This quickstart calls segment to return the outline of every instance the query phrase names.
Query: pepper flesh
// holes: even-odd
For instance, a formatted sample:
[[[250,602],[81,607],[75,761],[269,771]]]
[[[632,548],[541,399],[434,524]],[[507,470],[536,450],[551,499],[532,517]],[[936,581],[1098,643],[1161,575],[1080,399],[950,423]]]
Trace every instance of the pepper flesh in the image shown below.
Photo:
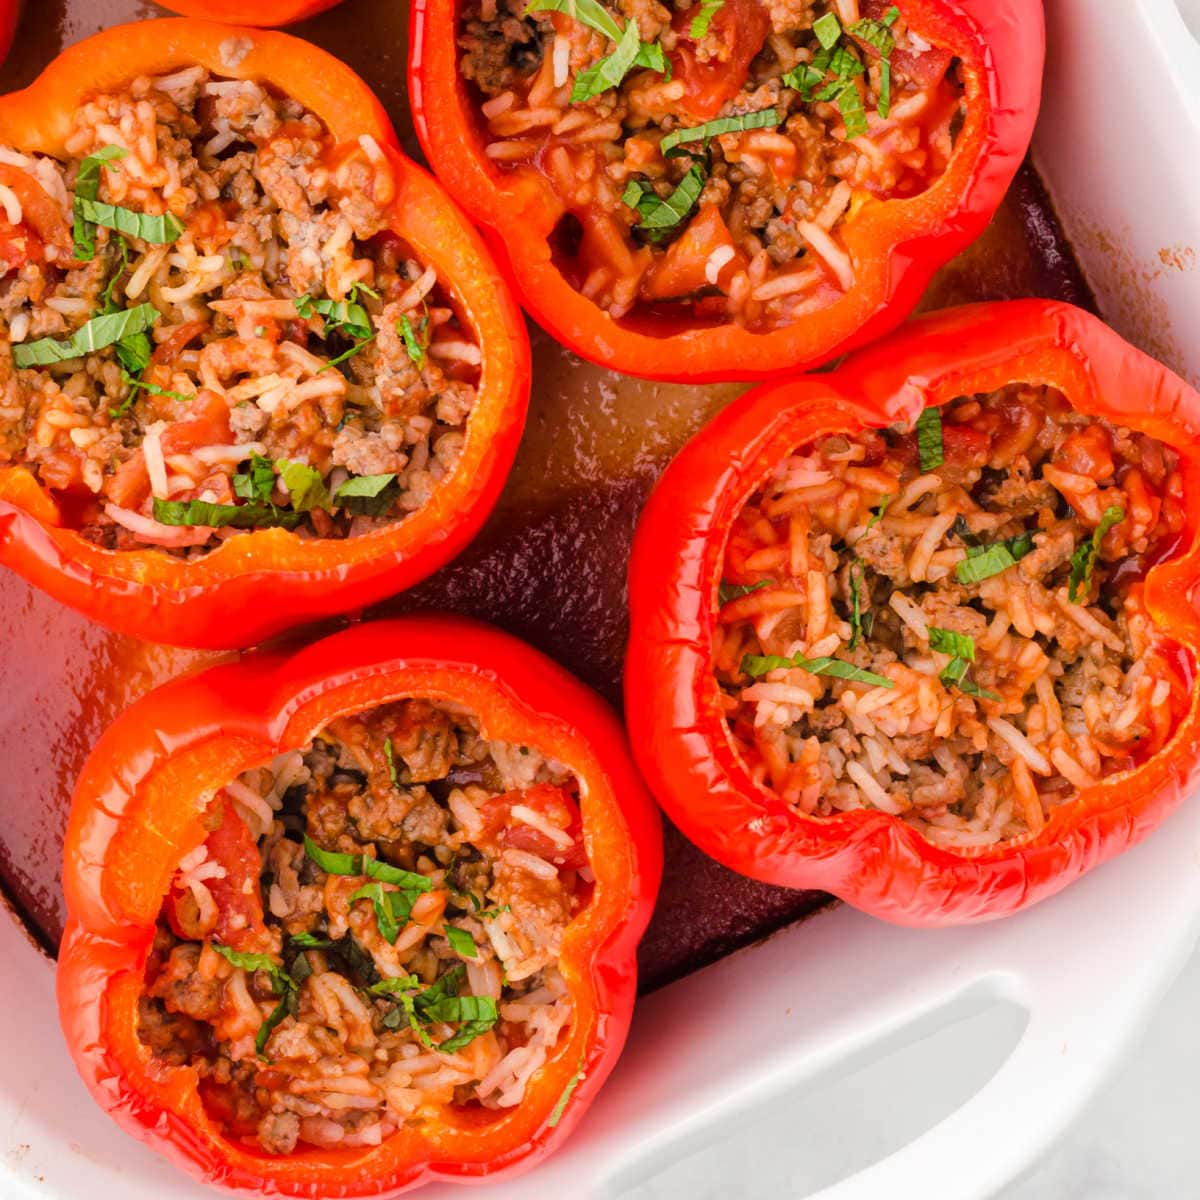
[[[898,6],[912,29],[960,58],[966,80],[967,115],[945,174],[926,190],[911,198],[864,205],[845,229],[845,244],[856,269],[854,286],[827,307],[781,329],[756,334],[738,326],[637,311],[617,321],[571,286],[553,259],[551,241],[564,209],[545,178],[532,170],[505,170],[488,159],[477,102],[460,76],[456,33],[460,0],[413,0],[409,93],[418,137],[436,174],[488,236],[491,245],[529,313],[558,340],[585,358],[632,375],[689,382],[772,379],[834,358],[891,330],[913,309],[935,271],[978,236],[998,206],[1026,151],[1037,114],[1044,47],[1044,16],[1038,0],[901,0]]]
[[[33,153],[62,155],[73,112],[91,94],[136,78],[199,64],[224,77],[265,81],[313,112],[347,153],[359,152],[358,138],[371,136],[383,151],[395,190],[389,226],[431,264],[480,342],[483,358],[478,394],[458,467],[423,507],[404,520],[352,539],[303,538],[282,528],[259,529],[230,539],[201,558],[186,562],[154,550],[111,551],[89,542],[68,526],[57,502],[23,466],[0,469],[0,561],[59,600],[109,627],[148,640],[186,646],[230,648],[249,645],[296,624],[365,606],[417,583],[460,552],[480,528],[503,485],[523,429],[529,389],[529,345],[521,317],[480,240],[433,180],[399,151],[394,130],[370,89],[340,61],[304,41],[280,33],[251,31],[203,21],[171,19],[111,28],[65,50],[29,88],[0,98],[0,142]]]
[[[1183,801],[1200,765],[1200,701],[1193,680],[1200,639],[1200,395],[1091,316],[1066,304],[1020,301],[954,309],[911,323],[905,330],[850,358],[836,371],[754,390],[724,411],[673,462],[647,505],[637,532],[630,570],[631,638],[625,681],[627,717],[639,763],[656,796],[686,835],[714,858],[742,873],[778,885],[826,890],[875,915],[906,925],[941,925],[1001,917],[1043,899],[1143,838]],[[1075,408],[1142,431],[1179,451],[1186,520],[1176,555],[1149,569],[1142,599],[1164,641],[1176,645],[1190,700],[1165,748],[1131,770],[1113,773],[1054,810],[1038,835],[963,852],[937,847],[896,817],[866,809],[825,817],[798,816],[779,796],[754,785],[726,732],[710,655],[716,593],[728,531],[742,504],[784,456],[821,436],[912,421],[924,407],[1014,383],[1042,383],[1059,389]]]
[[[636,987],[635,948],[649,918],[661,873],[661,830],[658,815],[630,759],[621,725],[598,697],[537,652],[504,634],[462,619],[426,616],[356,627],[287,657],[278,654],[245,659],[166,686],[133,707],[106,732],[85,765],[75,792],[64,848],[64,886],[69,914],[57,971],[60,1018],[78,1068],[96,1100],[123,1127],[205,1181],[233,1190],[326,1197],[390,1195],[430,1180],[480,1180],[525,1170],[556,1148],[581,1116],[614,1065],[627,1033]],[[242,770],[304,745],[333,717],[413,694],[469,706],[490,738],[531,745],[569,766],[580,781],[583,837],[596,882],[590,902],[568,928],[559,966],[571,992],[577,1018],[517,1107],[493,1114],[443,1107],[438,1120],[402,1129],[375,1148],[316,1150],[270,1159],[226,1138],[201,1101],[194,1070],[161,1070],[137,1035],[138,998],[159,912],[180,858],[205,840],[206,797]],[[557,1120],[559,1099],[581,1071]]]
[[[243,0],[170,0],[162,6],[185,16],[221,21],[256,27],[270,27],[286,25],[309,18],[336,6],[342,0],[254,0],[250,5]]]

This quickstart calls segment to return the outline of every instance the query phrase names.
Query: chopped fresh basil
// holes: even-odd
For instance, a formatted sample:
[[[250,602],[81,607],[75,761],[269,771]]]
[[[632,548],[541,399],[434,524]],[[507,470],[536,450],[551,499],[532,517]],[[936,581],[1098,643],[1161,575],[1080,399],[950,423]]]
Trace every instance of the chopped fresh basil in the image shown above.
[[[707,36],[713,17],[723,6],[726,0],[702,0],[699,12],[693,17],[689,26],[689,38],[698,41]]]
[[[583,1059],[581,1055],[579,1067],[567,1083],[547,1121],[548,1127],[553,1128],[558,1124],[573,1093],[585,1076],[583,1068]]]
[[[445,926],[445,935],[451,946],[460,957],[473,959],[478,957],[478,948],[473,938],[469,932],[452,926]]]
[[[613,88],[618,87],[628,72],[633,68],[641,43],[636,20],[629,20],[614,51],[580,73],[575,79],[570,98],[571,103],[582,102]]]
[[[79,196],[77,191],[75,202],[76,214],[92,224],[112,229],[126,236],[139,238],[149,243],[162,245],[172,243],[180,237],[186,228],[183,222],[172,213],[156,214],[139,213],[130,209]]]
[[[324,850],[306,835],[304,841],[305,854],[328,874],[343,876],[366,876],[402,887],[409,891],[426,892],[433,890],[433,884],[426,876],[398,868],[367,855]]]
[[[406,315],[401,315],[396,324],[396,329],[403,340],[410,360],[420,369],[424,367],[426,359],[426,343],[420,338]],[[426,335],[429,319],[426,314],[421,323],[421,334]]]
[[[850,26],[848,32],[874,48],[880,55],[880,90],[878,104],[879,115],[886,119],[890,113],[891,87],[891,56],[895,47],[895,37],[890,28],[900,15],[898,7],[892,6],[880,20],[862,19]]]
[[[78,358],[105,348],[133,335],[143,333],[159,320],[160,314],[152,303],[144,303],[132,308],[93,317],[65,340],[46,338],[13,346],[12,351],[14,363],[19,368],[42,366]]]
[[[73,229],[73,254],[75,259],[80,262],[93,260],[95,254],[94,225],[82,213],[80,204],[95,201],[98,196],[101,168],[104,164],[127,156],[128,151],[116,145],[107,145],[82,160],[77,173],[75,189]]]
[[[362,868],[363,855],[324,850],[306,835],[304,839],[304,847],[306,855],[328,874],[344,876],[354,876],[366,874]]]
[[[857,558],[849,567],[848,577],[851,599],[851,617],[852,637],[848,648],[854,650],[860,641],[870,636],[874,622],[874,613],[869,610],[863,611],[863,594],[866,590],[865,565]]]
[[[385,740],[384,747],[384,754],[389,773],[390,780],[393,787],[399,788],[399,782],[394,754],[393,743],[390,736]]]
[[[893,494],[885,494],[881,498],[873,512],[873,516],[869,519],[865,528],[869,530],[879,523],[883,518],[889,505],[894,498]]]
[[[327,298],[315,299],[306,294],[293,299],[293,304],[300,316],[307,319],[315,313],[320,315],[325,319],[327,330],[332,329],[354,340],[372,337],[371,319],[364,307],[352,299],[337,302]]]
[[[384,996],[398,994],[402,992],[419,990],[421,986],[421,980],[415,975],[385,978],[372,985],[368,990],[371,994]]]
[[[1093,571],[1104,537],[1114,526],[1125,519],[1125,510],[1119,506],[1109,506],[1105,510],[1098,525],[1090,538],[1080,544],[1071,556],[1068,597],[1071,603],[1078,603],[1080,596],[1086,597],[1090,591]]]
[[[232,478],[232,484],[235,494],[241,498],[269,505],[275,485],[275,470],[272,460],[254,453],[249,461],[247,470],[236,473]]]
[[[282,527],[292,530],[303,518],[303,514],[284,511],[272,505],[253,503],[242,505],[226,505],[198,500],[184,501],[172,501],[155,498],[153,502],[153,518],[163,525],[180,526],[251,528]]]
[[[1033,549],[1033,534],[1026,532],[1009,539],[985,545],[967,547],[967,556],[957,564],[955,573],[958,581],[965,584],[974,584],[1008,569]]]
[[[458,1032],[437,1045],[438,1052],[452,1053],[466,1046],[477,1037],[489,1031],[495,1024],[499,1016],[496,1000],[489,996],[466,995],[442,998],[423,1007],[418,1007],[418,1014],[427,1023],[439,1022],[460,1023]],[[413,1003],[418,1006],[426,992]]]
[[[272,988],[276,995],[281,997],[280,1002],[260,1026],[255,1039],[255,1049],[259,1057],[265,1057],[265,1046],[272,1032],[290,1012],[294,1014],[299,983],[267,954],[240,952],[212,941],[212,948],[236,967],[253,972],[263,971],[270,977]]]
[[[138,391],[141,390],[153,395],[160,395],[182,402],[190,402],[194,397],[167,389],[130,374],[128,370],[122,367],[121,375],[123,383],[128,387],[129,393],[118,407],[109,409],[110,418],[116,420],[125,414],[135,401]],[[118,343],[118,355],[122,344]],[[137,335],[142,338],[146,335]]]
[[[718,593],[719,604],[723,606],[734,600],[774,584],[774,580],[764,580],[749,584],[733,584],[722,581],[719,586]]]
[[[351,903],[359,899],[368,899],[373,906],[380,935],[390,944],[394,944],[401,930],[409,918],[415,896],[410,892],[385,890],[381,882],[373,881],[360,887],[350,894],[349,899]]]
[[[286,460],[276,460],[275,464],[280,479],[289,492],[290,504],[293,511],[299,513],[312,511],[319,508],[328,509],[331,503],[329,493],[320,472],[304,463]]]
[[[354,514],[376,517],[384,516],[393,506],[401,490],[394,474],[352,477],[339,487],[334,498],[337,505]]]
[[[781,119],[779,111],[773,107],[733,116],[715,119],[698,126],[675,130],[667,134],[661,141],[659,147],[661,153],[666,156],[675,146],[696,141],[706,142],[713,137],[728,133],[767,127],[776,127]]]
[[[842,116],[847,141],[867,134],[869,128],[861,92],[854,83],[847,83],[841,87],[836,96],[839,109]]]
[[[660,199],[650,184],[642,180],[629,180],[621,200],[639,213],[641,219],[636,229],[653,241],[659,240],[688,216],[702,192],[705,180],[703,172],[698,164],[694,164],[667,199]]]
[[[975,658],[975,645],[973,637],[943,628],[930,626],[928,631],[931,650],[948,654],[952,657],[974,662]]]
[[[829,50],[833,48],[841,37],[842,28],[838,18],[834,13],[828,12],[819,18],[813,23],[812,30],[823,49]]]
[[[330,949],[336,944],[328,938],[321,938],[306,931],[293,935],[289,935],[288,939],[292,945],[301,949]]]
[[[320,374],[327,370],[339,365],[343,362],[355,356],[376,339],[374,333],[355,344],[341,354],[330,360],[317,370],[316,374]]]
[[[255,1047],[257,1055],[261,1058],[266,1058],[265,1047],[273,1031],[291,1011],[292,1005],[292,992],[289,990],[277,1006],[260,1026],[255,1038]]]
[[[741,664],[741,671],[756,678],[776,669],[801,668],[814,675],[827,676],[889,689],[895,686],[893,680],[828,656],[808,659],[800,655],[790,658],[773,655],[760,656],[745,655]]]
[[[241,952],[227,946],[213,942],[212,947],[215,951],[236,967],[252,972],[263,971],[271,975],[273,980],[282,973],[282,969],[268,954]]]
[[[918,447],[921,471],[926,473],[944,464],[944,452],[940,409],[933,407],[925,409],[918,418],[914,426]]]
[[[969,678],[970,661],[962,657],[954,657],[939,674],[940,681],[947,687],[955,687],[966,695],[982,699],[996,701],[1000,700],[1000,696],[981,687]]]
[[[595,0],[531,0],[524,10],[525,15],[541,12],[561,12],[603,35],[618,46],[625,34],[609,11]],[[671,75],[670,65],[661,46],[656,43],[639,43],[637,54],[632,65],[658,71],[669,80]],[[629,21],[636,27],[637,22]]]

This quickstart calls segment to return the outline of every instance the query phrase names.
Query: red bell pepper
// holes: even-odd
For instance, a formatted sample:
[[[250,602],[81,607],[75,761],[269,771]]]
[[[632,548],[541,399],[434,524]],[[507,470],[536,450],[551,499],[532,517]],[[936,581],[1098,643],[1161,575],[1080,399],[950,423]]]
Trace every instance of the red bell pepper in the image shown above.
[[[1068,305],[1030,300],[938,312],[848,359],[835,371],[753,390],[735,402],[689,443],[667,470],[645,509],[635,540],[630,572],[631,637],[625,679],[627,718],[639,762],[657,797],[681,830],[706,852],[736,871],[777,885],[826,890],[875,915],[909,925],[935,925],[999,917],[1045,898],[1146,836],[1183,800],[1200,764],[1200,697],[1192,682],[1200,643],[1200,394],[1091,316]],[[728,733],[712,658],[718,589],[730,527],[743,505],[783,457],[816,438],[912,421],[926,406],[995,390],[1018,381],[1058,388],[1072,406],[1155,438],[1179,452],[1184,513],[1174,552],[1146,572],[1140,598],[1174,672],[1168,740],[1158,752],[1079,791],[1075,800],[1053,807],[1043,829],[1014,841],[961,850],[937,847],[899,818],[871,808],[807,817],[752,780]]]
[[[133,78],[199,64],[222,76],[263,81],[291,96],[319,117],[345,153],[358,153],[360,135],[371,135],[385,152],[393,195],[390,227],[435,269],[478,338],[484,360],[475,407],[468,420],[466,445],[456,467],[421,510],[364,536],[339,539],[304,538],[281,528],[260,529],[231,538],[201,558],[189,562],[155,550],[109,551],[81,537],[52,495],[24,467],[0,468],[0,561],[58,599],[114,629],[153,641],[214,648],[244,647],[301,622],[362,607],[415,584],[457,554],[477,532],[500,492],[521,435],[528,400],[529,347],[521,316],[478,237],[431,177],[400,153],[394,132],[376,97],[348,67],[315,46],[284,34],[179,19],[142,22],[110,29],[68,48],[26,89],[0,98],[0,143],[31,152],[61,156],[72,113],[96,89],[121,87]],[[69,239],[67,227],[45,228],[32,218],[41,239]],[[244,45],[245,56],[228,56],[229,45]]]
[[[422,616],[356,627],[293,654],[248,657],[166,685],[130,709],[103,735],[80,775],[65,837],[63,879],[69,917],[57,968],[60,1014],[68,1045],[94,1098],[122,1127],[208,1182],[236,1190],[309,1197],[390,1195],[429,1180],[475,1181],[508,1175],[532,1166],[559,1146],[593,1099],[616,1061],[628,1029],[636,988],[635,948],[650,916],[661,873],[660,819],[630,759],[620,724],[601,700],[549,660],[507,635],[458,618]],[[579,781],[583,841],[596,882],[589,900],[569,924],[559,965],[575,1004],[573,1022],[516,1107],[487,1114],[446,1106],[437,1118],[401,1130],[377,1146],[266,1157],[228,1136],[201,1100],[194,1071],[158,1067],[138,1037],[138,1000],[159,914],[181,856],[206,841],[205,811],[215,790],[244,770],[300,746],[336,717],[411,695],[461,704],[477,715],[488,738],[530,745],[570,767]]]
[[[241,0],[170,0],[162,7],[186,16],[233,23],[254,27],[276,27],[307,19],[336,6],[342,0],[255,0],[248,4]]]
[[[580,292],[560,270],[552,244],[566,208],[537,166],[504,167],[486,156],[487,137],[477,93],[460,77],[457,32],[461,0],[413,0],[410,64],[410,96],[418,135],[436,174],[484,231],[530,314],[556,338],[585,358],[632,375],[689,382],[767,379],[823,362],[887,333],[911,312],[935,271],[978,236],[998,206],[1026,151],[1038,110],[1044,47],[1043,10],[1039,0],[899,0],[898,6],[911,29],[961,60],[966,86],[966,116],[947,169],[930,187],[914,196],[862,205],[842,228],[855,273],[853,285],[825,307],[779,329],[756,333],[719,317],[692,315],[681,305],[636,306],[619,321]],[[730,97],[706,65],[699,76],[674,63],[691,83],[682,124],[706,120]],[[768,24],[758,0],[738,0],[719,9],[712,23],[719,34],[728,24],[731,38]],[[681,278],[691,288],[706,284],[674,271],[670,253],[657,266],[672,273],[666,292],[678,296]],[[723,73],[746,69],[735,45]],[[705,255],[729,238],[725,231],[706,242]]]

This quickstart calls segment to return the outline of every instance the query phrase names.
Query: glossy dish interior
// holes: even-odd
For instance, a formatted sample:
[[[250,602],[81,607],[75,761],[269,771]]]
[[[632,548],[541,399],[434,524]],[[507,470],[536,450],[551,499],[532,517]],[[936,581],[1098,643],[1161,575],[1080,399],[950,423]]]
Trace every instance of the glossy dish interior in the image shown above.
[[[514,468],[492,521],[460,560],[381,612],[419,606],[468,613],[497,623],[536,645],[616,701],[625,633],[624,575],[633,525],[650,487],[668,459],[707,419],[743,389],[736,385],[651,385],[584,363],[537,330],[532,330],[535,381],[530,420]],[[1,800],[6,821],[0,834],[0,878],[6,895],[47,952],[57,947],[63,920],[59,868],[67,799],[84,757],[116,714],[151,687],[218,656],[145,643],[107,632],[34,590],[8,571],[0,574],[0,634],[8,651],[0,662],[0,688],[11,699],[0,718],[0,740],[8,770]],[[662,985],[819,908],[829,897],[764,885],[724,869],[667,825],[666,876],[653,924],[639,951],[642,989]],[[927,308],[985,299],[1041,295],[1087,304],[1090,299],[1035,176],[1026,169],[981,240],[939,272],[922,302]],[[411,154],[417,154],[399,57],[380,48],[406,44],[408,6],[348,0],[342,7],[290,29],[343,59],[374,88]],[[156,11],[136,0],[47,0],[20,28],[21,52],[10,57],[0,73],[3,91],[27,85],[67,40]]]

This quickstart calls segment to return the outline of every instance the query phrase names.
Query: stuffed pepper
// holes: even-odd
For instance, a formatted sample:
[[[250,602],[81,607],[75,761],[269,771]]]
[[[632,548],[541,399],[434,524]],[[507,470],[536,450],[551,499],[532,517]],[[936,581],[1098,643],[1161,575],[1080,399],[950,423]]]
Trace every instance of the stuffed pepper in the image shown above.
[[[601,1087],[623,1045],[636,990],[635,947],[649,917],[661,870],[660,820],[629,758],[620,724],[600,699],[552,663],[508,636],[457,618],[425,617],[355,628],[292,656],[246,659],[162,688],[129,711],[104,736],[81,773],[69,822],[63,871],[69,919],[60,958],[57,992],[67,1041],[90,1091],[122,1126],[206,1181],[232,1189],[295,1196],[387,1196],[428,1179],[479,1179],[523,1170],[559,1145]]]
[[[748,393],[702,432],[669,468],[642,517],[631,566],[632,638],[626,676],[628,717],[644,772],[673,818],[700,846],[735,870],[778,884],[826,889],[877,915],[912,925],[998,917],[1049,895],[1151,831],[1184,797],[1200,758],[1195,666],[1200,634],[1196,600],[1200,568],[1200,395],[1092,317],[1068,306],[1032,301],[964,308],[921,320],[827,374]]]
[[[244,646],[300,621],[363,606],[421,579],[461,549],[487,516],[516,450],[527,404],[528,348],[522,322],[477,238],[433,181],[398,152],[388,119],[367,87],[337,60],[296,38],[200,22],[168,19],[112,29],[67,49],[26,91],[0,98],[0,254],[6,278],[0,303],[0,561],[96,620],[149,640],[217,647]]]
[[[1026,149],[1039,105],[1044,20],[1040,0],[834,0],[774,5],[755,0],[679,0],[673,5],[563,0],[414,0],[411,78],[417,129],[434,170],[475,219],[488,228],[529,312],[563,343],[587,358],[629,374],[676,380],[761,379],[821,362],[885,333],[910,312],[935,270],[977,236],[998,205]]]

